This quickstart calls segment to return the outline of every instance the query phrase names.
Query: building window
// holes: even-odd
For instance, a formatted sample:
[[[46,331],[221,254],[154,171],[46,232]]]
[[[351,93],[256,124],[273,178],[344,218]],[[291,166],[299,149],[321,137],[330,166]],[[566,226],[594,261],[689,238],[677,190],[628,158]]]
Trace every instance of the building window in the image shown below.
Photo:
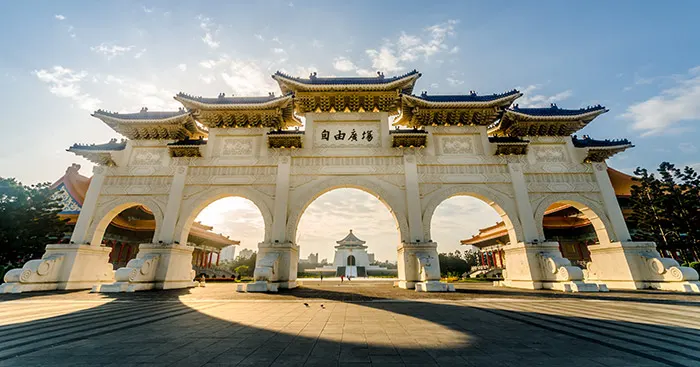
[[[353,255],[349,255],[347,259],[347,265],[350,266],[355,266],[356,262],[355,257]]]

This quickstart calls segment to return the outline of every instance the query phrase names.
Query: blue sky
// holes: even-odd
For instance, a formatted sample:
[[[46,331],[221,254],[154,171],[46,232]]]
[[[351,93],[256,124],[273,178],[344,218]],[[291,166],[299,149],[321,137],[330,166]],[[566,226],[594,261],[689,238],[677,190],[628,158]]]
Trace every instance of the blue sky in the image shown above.
[[[700,109],[700,26],[697,21],[700,2],[678,1],[673,3],[628,1],[586,2],[536,1],[527,2],[475,1],[434,2],[418,1],[290,1],[206,2],[178,1],[43,1],[3,2],[0,6],[0,87],[3,112],[1,123],[7,135],[0,149],[0,176],[16,177],[27,183],[56,180],[72,162],[82,163],[84,174],[90,174],[89,163],[64,151],[74,142],[102,142],[118,135],[88,113],[97,108],[119,111],[136,111],[145,105],[152,110],[178,107],[172,96],[179,91],[214,96],[221,92],[239,95],[264,94],[278,89],[269,76],[278,69],[302,77],[315,70],[321,75],[363,75],[382,70],[387,76],[417,69],[424,74],[415,88],[435,94],[465,93],[471,90],[486,94],[518,88],[526,94],[518,103],[533,106],[555,104],[572,108],[601,103],[611,110],[580,132],[599,138],[629,138],[638,147],[613,158],[609,165],[630,172],[637,166],[655,167],[665,159],[681,165],[700,163],[698,148]]]

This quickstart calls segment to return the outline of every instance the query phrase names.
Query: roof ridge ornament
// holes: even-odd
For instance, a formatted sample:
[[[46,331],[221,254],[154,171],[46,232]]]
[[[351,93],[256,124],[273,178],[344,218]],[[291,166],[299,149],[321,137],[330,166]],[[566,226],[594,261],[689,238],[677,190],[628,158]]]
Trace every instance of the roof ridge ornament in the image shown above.
[[[377,77],[380,79],[384,79],[385,76],[383,72],[379,71],[377,71]]]
[[[146,107],[142,107],[140,111],[140,113],[146,113],[148,112],[148,108]]]

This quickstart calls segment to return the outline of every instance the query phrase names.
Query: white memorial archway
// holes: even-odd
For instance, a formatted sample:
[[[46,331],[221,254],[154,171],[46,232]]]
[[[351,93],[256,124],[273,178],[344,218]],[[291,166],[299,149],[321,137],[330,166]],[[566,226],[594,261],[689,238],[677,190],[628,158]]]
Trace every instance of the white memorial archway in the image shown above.
[[[699,291],[696,272],[658,254],[653,243],[632,242],[604,165],[607,158],[633,146],[626,140],[577,139],[571,136],[607,110],[601,106],[570,110],[552,106],[545,108],[520,108],[514,103],[522,94],[516,90],[500,94],[413,95],[413,87],[421,75],[415,71],[397,77],[318,77],[315,73],[304,79],[277,73],[272,76],[279,84],[282,96],[242,97],[197,97],[180,93],[175,98],[184,108],[170,112],[116,113],[100,110],[93,114],[128,140],[98,145],[75,145],[68,150],[97,164],[69,245],[48,245],[45,256],[8,273],[2,292],[93,287],[103,292],[192,286],[191,249],[184,240],[195,217],[207,204],[226,196],[239,196],[251,200],[261,211],[265,224],[264,242],[259,243],[255,279],[247,291],[267,291],[295,287],[299,247],[295,242],[298,221],[308,205],[324,193],[340,187],[355,188],[371,193],[386,205],[396,220],[401,240],[397,245],[399,286],[424,291],[444,291],[450,288],[440,281],[438,255],[430,225],[436,206],[454,195],[469,195],[485,201],[501,215],[509,231],[510,244],[504,248],[507,268],[503,285],[526,288],[547,288],[568,291],[599,291],[607,287],[633,289],[649,287],[683,291]],[[123,206],[137,203],[149,207],[158,225],[153,243],[142,244],[137,258],[115,273],[104,270],[109,253],[97,240],[108,216]],[[596,227],[602,242],[590,247],[592,260],[586,273],[562,257],[556,242],[545,242],[541,224],[545,209],[556,201],[570,202],[585,213]]]

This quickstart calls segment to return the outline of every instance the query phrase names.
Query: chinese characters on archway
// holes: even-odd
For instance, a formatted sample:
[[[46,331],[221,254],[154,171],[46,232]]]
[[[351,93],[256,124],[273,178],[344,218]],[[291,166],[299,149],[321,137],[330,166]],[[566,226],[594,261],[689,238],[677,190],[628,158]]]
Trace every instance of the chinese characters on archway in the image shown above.
[[[332,135],[332,138],[336,141],[355,141],[362,140],[370,142],[374,139],[373,132],[372,130],[368,130],[362,131],[362,135],[358,135],[357,129],[352,129],[349,134],[339,129],[336,134]],[[326,130],[324,129],[321,134],[321,139],[327,141],[331,141],[331,131]]]

